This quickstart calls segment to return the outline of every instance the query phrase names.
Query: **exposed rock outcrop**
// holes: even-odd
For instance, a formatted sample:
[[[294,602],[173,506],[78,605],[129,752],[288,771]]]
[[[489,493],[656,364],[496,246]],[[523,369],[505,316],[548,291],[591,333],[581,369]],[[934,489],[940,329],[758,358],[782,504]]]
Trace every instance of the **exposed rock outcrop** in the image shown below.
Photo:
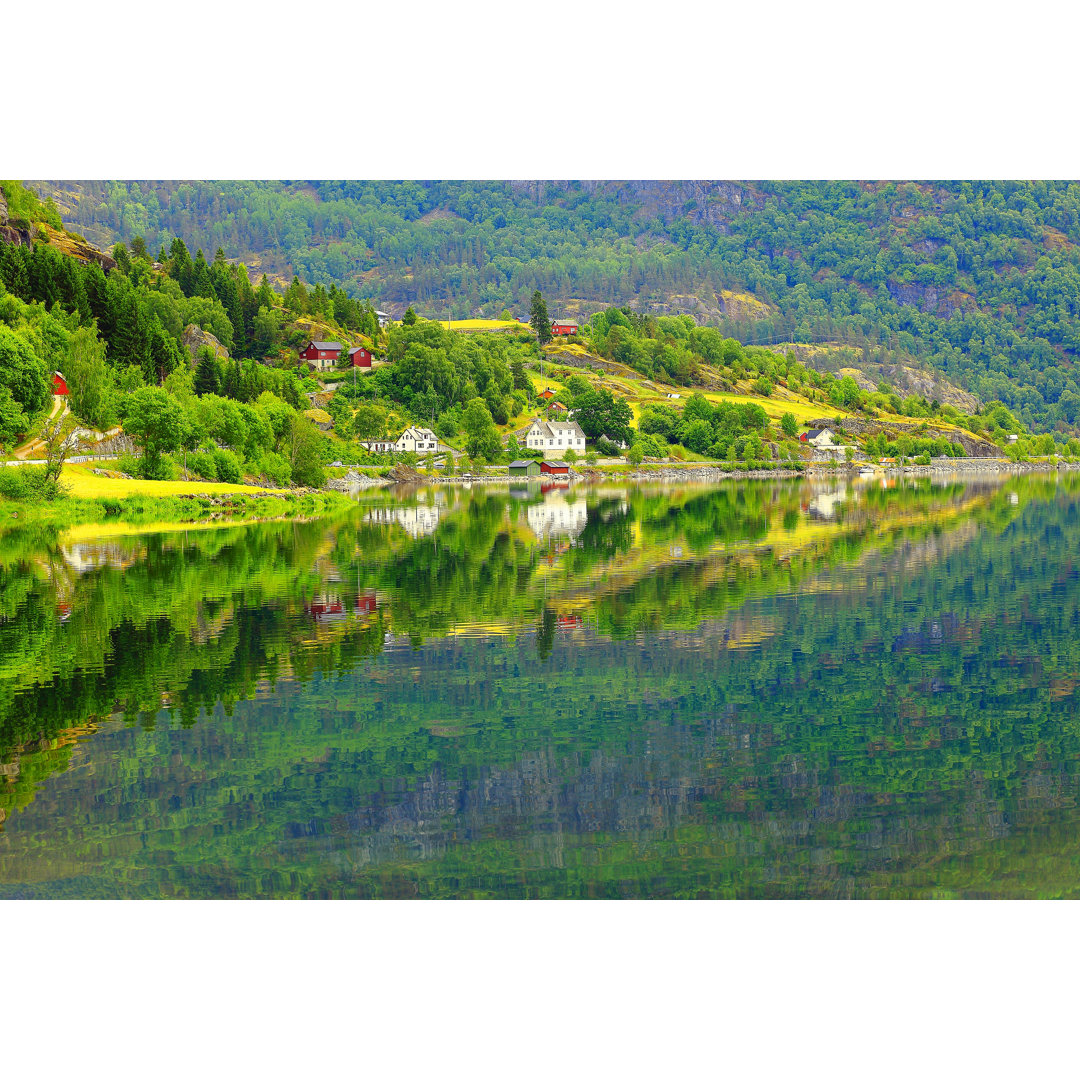
[[[417,470],[402,463],[393,466],[387,475],[387,479],[394,483],[419,483],[424,481],[425,477]]]
[[[228,359],[230,354],[223,344],[211,333],[193,324],[185,327],[181,339],[183,346],[188,349],[193,361],[197,359],[198,352],[202,347],[207,346],[211,348],[219,359]]]

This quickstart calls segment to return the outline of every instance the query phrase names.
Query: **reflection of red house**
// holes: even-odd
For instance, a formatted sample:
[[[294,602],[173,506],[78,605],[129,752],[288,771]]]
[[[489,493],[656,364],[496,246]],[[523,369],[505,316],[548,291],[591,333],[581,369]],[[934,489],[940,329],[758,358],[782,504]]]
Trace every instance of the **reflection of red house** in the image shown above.
[[[53,373],[52,380],[53,394],[58,395],[68,395],[68,387],[65,378],[61,372],[57,371]]]
[[[545,461],[540,462],[541,473],[557,476],[568,476],[570,471],[570,466],[558,461]]]
[[[581,614],[570,614],[566,615],[557,615],[557,626],[561,629],[569,629],[583,627],[583,620]]]
[[[355,367],[370,368],[372,365],[372,353],[366,348],[359,346],[349,350],[349,355],[351,366]]]
[[[318,621],[344,616],[344,608],[340,599],[327,599],[313,602],[305,606],[308,613]]]
[[[359,596],[357,602],[357,612],[366,614],[374,612],[377,608],[377,599],[375,593],[366,593]]]
[[[565,478],[559,479],[557,478],[540,484],[540,494],[546,494],[552,491],[566,491],[569,487],[569,478]]]

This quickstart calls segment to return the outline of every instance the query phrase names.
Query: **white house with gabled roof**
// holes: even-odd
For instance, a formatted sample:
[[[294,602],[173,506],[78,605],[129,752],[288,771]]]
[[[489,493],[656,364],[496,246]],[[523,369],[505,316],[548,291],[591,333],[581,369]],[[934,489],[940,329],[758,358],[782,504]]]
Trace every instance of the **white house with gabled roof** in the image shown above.
[[[422,454],[438,451],[441,445],[437,436],[431,429],[413,426],[409,426],[399,437],[395,444],[395,450],[400,453],[411,452]]]
[[[585,436],[577,422],[543,421],[537,417],[524,433],[525,444],[528,449],[541,451],[547,457],[562,458],[568,450],[573,449],[579,456],[585,453]]]

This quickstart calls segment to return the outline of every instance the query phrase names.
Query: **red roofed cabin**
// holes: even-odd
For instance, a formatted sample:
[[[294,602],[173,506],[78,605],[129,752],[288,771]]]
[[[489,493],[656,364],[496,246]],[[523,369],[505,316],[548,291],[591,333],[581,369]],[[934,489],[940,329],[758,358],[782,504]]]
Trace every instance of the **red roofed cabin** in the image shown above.
[[[62,396],[67,395],[69,391],[65,378],[61,372],[55,371],[52,377],[52,394]]]
[[[553,336],[569,336],[578,334],[579,325],[574,322],[556,320],[552,322],[551,329]]]
[[[545,401],[549,401],[555,397],[556,392],[552,388],[547,388],[539,394],[539,397]]]
[[[351,366],[355,367],[368,368],[372,367],[372,352],[361,346],[349,350],[349,355]]]
[[[568,476],[570,471],[570,465],[557,461],[547,461],[545,460],[540,463],[541,474],[546,474]]]
[[[300,359],[305,361],[317,370],[325,370],[335,366],[341,354],[342,348],[341,343],[334,341],[316,341],[312,340],[299,354]]]

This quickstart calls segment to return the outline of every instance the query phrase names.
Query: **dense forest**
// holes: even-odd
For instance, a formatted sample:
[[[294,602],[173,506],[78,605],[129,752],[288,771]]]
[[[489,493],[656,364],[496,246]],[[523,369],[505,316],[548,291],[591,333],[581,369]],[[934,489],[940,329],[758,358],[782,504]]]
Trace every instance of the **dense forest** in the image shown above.
[[[861,350],[865,358],[908,358],[933,367],[984,400],[1005,402],[1029,427],[1071,427],[1080,417],[1080,387],[1074,367],[1080,344],[1080,184],[1060,182],[671,182],[49,182],[37,186],[55,197],[66,221],[104,243],[141,234],[152,248],[178,237],[209,252],[220,246],[286,280],[293,274],[386,306],[414,304],[427,314],[495,314],[506,307],[523,306],[536,288],[559,304],[628,305],[658,313],[693,311],[747,344],[838,342]],[[723,302],[725,289],[752,294],[750,307]]]

